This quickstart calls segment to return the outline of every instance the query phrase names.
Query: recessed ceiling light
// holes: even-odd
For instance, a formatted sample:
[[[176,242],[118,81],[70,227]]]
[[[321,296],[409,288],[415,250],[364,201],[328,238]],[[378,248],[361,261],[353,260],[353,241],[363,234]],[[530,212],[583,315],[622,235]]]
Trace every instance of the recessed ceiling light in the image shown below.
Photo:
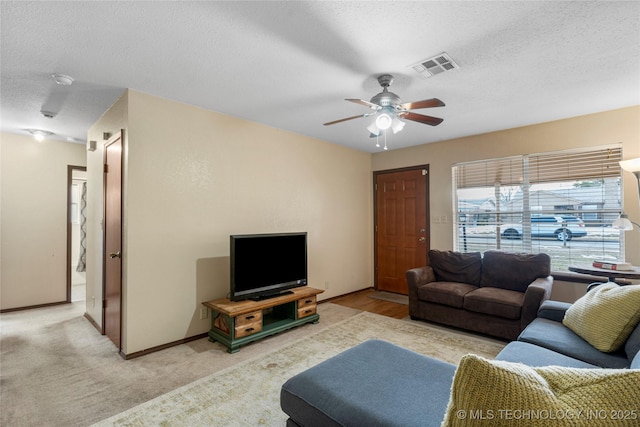
[[[73,83],[74,79],[71,77],[67,75],[57,74],[52,74],[51,76],[55,81],[58,85],[69,86]]]
[[[43,142],[44,138],[49,136],[54,135],[54,133],[49,131],[37,129],[26,129],[27,132],[33,135],[34,139],[35,139],[39,142]]]

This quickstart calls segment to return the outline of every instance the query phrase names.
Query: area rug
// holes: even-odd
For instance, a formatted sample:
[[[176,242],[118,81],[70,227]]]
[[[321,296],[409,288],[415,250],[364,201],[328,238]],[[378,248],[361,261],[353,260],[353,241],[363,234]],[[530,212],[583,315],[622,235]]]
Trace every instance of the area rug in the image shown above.
[[[287,418],[280,409],[279,402],[280,387],[290,377],[368,339],[383,339],[420,353],[456,364],[464,354],[473,353],[492,359],[505,346],[503,342],[413,321],[400,320],[364,312],[268,353],[208,376],[95,424],[96,427],[115,426],[190,426],[284,426]]]
[[[405,305],[409,305],[409,301],[407,295],[398,294],[389,292],[382,291],[378,291],[367,296],[371,297],[370,298],[388,301]]]

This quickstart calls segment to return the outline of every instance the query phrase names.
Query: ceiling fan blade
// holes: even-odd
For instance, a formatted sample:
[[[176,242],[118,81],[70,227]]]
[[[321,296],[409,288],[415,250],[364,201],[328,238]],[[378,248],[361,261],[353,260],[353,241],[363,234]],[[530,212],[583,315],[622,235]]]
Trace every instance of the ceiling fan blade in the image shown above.
[[[361,99],[344,99],[347,101],[353,102],[359,104],[373,109],[378,110],[382,107],[378,105]]]
[[[399,107],[406,110],[417,109],[437,107],[441,107],[445,106],[444,102],[436,98],[419,101],[400,104]]]
[[[335,124],[350,120],[358,118],[364,117],[367,115],[365,114],[361,114],[363,115],[359,115],[345,118],[329,122],[323,124],[326,126]]]
[[[404,119],[426,124],[433,126],[440,124],[443,120],[442,118],[438,118],[410,112],[404,112],[399,115]]]

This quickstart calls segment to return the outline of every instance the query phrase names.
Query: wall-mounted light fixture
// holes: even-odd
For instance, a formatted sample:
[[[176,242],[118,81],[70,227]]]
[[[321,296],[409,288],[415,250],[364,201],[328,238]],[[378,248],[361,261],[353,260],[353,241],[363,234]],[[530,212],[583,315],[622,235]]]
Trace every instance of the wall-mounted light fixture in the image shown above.
[[[87,151],[88,151],[92,152],[96,150],[97,146],[97,142],[93,140],[91,140],[87,142]]]

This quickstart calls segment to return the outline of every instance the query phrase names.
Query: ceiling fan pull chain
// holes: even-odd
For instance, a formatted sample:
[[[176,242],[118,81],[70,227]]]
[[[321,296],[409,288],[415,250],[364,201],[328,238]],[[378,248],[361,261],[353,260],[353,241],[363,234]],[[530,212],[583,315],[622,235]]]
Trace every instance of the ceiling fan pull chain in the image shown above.
[[[388,150],[386,138],[387,134],[387,130],[385,128],[384,133],[384,145],[383,149],[386,150]]]
[[[376,147],[378,148],[380,147],[379,140],[379,134],[380,133],[376,134]]]

